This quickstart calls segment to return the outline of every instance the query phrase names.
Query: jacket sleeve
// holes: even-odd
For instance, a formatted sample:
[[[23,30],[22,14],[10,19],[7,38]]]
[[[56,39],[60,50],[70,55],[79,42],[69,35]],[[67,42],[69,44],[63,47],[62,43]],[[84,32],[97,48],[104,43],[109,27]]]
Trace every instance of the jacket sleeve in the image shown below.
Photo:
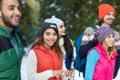
[[[99,59],[99,55],[97,51],[94,49],[92,49],[88,55],[87,58],[86,66],[85,73],[85,80],[93,80],[94,71],[96,64]]]
[[[116,58],[116,61],[114,73],[114,78],[117,76],[119,68],[120,68],[120,48],[118,51],[117,49],[118,55]]]
[[[80,58],[85,58],[86,57],[89,50],[97,45],[97,42],[95,42],[89,41],[88,44],[84,45],[81,45],[79,50]]]
[[[30,50],[30,51],[27,58],[27,74],[28,80],[47,80],[51,77],[53,77],[52,70],[47,70],[40,73],[35,72],[37,71],[37,61],[36,56],[33,50]]]
[[[67,52],[66,54],[65,57],[66,55],[65,60],[65,65],[68,70],[71,69],[71,65],[72,61],[73,60],[69,59],[68,54]]]

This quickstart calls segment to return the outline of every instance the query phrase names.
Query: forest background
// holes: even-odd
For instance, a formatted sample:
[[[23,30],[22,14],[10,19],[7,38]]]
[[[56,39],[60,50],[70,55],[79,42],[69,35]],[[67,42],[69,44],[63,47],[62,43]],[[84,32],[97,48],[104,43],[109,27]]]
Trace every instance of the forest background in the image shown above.
[[[26,45],[33,43],[34,40],[38,37],[39,37],[41,24],[46,18],[50,18],[53,14],[54,15],[59,18],[63,20],[64,21],[67,32],[67,33],[72,40],[76,40],[77,37],[83,32],[86,27],[96,25],[98,22],[98,5],[102,4],[103,3],[108,3],[112,5],[116,10],[116,18],[114,23],[111,27],[119,32],[120,32],[120,1],[118,0],[20,0],[22,4],[21,7],[22,15],[22,19],[20,27],[21,27],[21,31],[23,35],[23,37],[26,43]]]

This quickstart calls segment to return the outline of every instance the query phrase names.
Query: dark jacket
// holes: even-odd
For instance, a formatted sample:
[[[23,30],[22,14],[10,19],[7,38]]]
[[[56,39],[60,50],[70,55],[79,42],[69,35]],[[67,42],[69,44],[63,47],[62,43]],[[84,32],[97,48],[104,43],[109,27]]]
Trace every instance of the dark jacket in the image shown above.
[[[89,50],[97,45],[97,42],[95,42],[89,41],[88,44],[84,45],[81,45],[81,46],[79,50],[79,54],[80,58],[84,58],[87,57],[87,54]]]
[[[118,55],[116,58],[116,62],[114,74],[114,78],[117,76],[119,68],[120,68],[120,48],[118,51],[117,49]]]
[[[23,46],[19,37],[18,32],[17,34],[16,30],[12,30],[14,31],[11,33],[9,28],[7,28],[0,26],[0,80],[21,80],[20,77],[21,77],[20,74],[20,70],[21,62],[23,55]],[[18,51],[17,51],[15,49],[12,43],[11,44],[11,40],[12,42],[11,37],[15,37],[14,38],[17,43],[17,47]],[[17,55],[17,52],[19,53],[19,55]]]

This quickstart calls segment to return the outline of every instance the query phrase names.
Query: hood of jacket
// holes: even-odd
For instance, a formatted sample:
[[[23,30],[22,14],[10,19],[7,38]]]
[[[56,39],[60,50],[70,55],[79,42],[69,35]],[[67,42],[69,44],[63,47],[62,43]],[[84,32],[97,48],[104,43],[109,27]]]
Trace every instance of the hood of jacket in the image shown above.
[[[5,37],[8,38],[11,36],[11,33],[9,28],[0,26],[0,35]]]

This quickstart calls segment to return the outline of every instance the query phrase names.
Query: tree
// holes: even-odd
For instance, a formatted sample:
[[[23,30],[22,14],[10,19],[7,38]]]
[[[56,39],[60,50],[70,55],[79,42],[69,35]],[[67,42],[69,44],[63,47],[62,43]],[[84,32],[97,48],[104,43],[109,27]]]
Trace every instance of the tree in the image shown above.
[[[34,19],[38,16],[35,13],[31,12],[31,10],[30,5],[28,10],[28,5],[25,7],[24,8],[23,12],[25,17],[23,21],[25,23],[21,25],[27,26],[29,26],[25,29],[24,28],[23,26],[23,31],[25,34],[24,30],[26,30],[26,35],[30,35],[26,37],[28,37],[33,40],[34,40],[36,36],[37,38],[39,35],[41,23],[45,20],[43,19],[49,18],[53,15],[60,18],[61,19],[65,22],[65,26],[67,29],[68,34],[74,41],[78,36],[86,27],[94,25],[98,23],[98,13],[97,8],[99,4],[104,3],[108,3],[112,5],[116,8],[116,19],[114,25],[112,25],[113,28],[118,31],[120,30],[120,26],[119,22],[120,20],[120,16],[118,15],[120,12],[120,1],[118,0],[38,0],[30,0],[33,1],[38,1],[39,4],[40,2],[40,12],[38,12],[40,15],[39,19]],[[31,14],[35,16],[33,18],[31,15]],[[34,20],[36,23],[32,23]],[[28,12],[30,13],[28,16]],[[32,19],[33,21],[31,21],[31,17]],[[32,27],[29,27],[30,25]],[[28,30],[27,30],[28,28],[30,29]],[[35,9],[37,9],[36,7]],[[35,24],[37,23],[37,25]]]

